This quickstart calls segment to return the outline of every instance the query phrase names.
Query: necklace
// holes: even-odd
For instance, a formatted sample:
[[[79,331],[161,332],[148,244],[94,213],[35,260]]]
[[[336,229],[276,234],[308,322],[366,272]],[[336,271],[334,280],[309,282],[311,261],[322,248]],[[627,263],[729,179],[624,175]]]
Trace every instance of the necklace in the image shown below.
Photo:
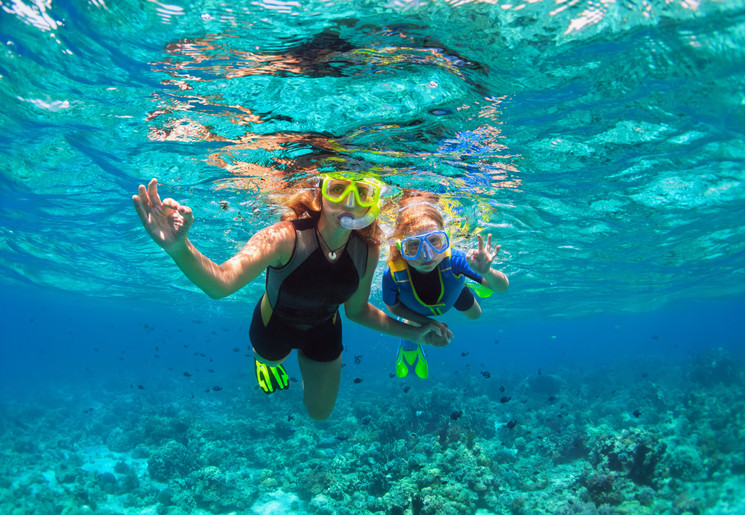
[[[329,259],[334,260],[338,257],[336,253],[345,246],[347,242],[344,242],[341,246],[336,249],[332,250],[326,241],[323,237],[318,229],[316,229],[316,232],[321,240],[327,248],[328,250],[327,256],[328,254]]]

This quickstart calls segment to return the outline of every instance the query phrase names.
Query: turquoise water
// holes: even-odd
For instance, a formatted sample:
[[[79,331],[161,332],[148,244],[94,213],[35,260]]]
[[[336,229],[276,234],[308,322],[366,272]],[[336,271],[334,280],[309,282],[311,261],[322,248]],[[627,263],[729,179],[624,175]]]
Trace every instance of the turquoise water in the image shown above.
[[[6,513],[259,513],[264,512],[365,513],[742,513],[745,466],[743,373],[745,246],[745,5],[742,1],[316,2],[195,3],[4,1],[0,2],[0,304],[0,505]],[[338,169],[375,171],[395,194],[407,188],[437,192],[447,201],[449,224],[457,246],[468,249],[477,232],[489,233],[502,246],[495,266],[510,276],[511,291],[483,302],[484,315],[477,323],[446,315],[457,337],[449,347],[430,351],[430,380],[390,379],[396,342],[346,322],[342,390],[330,421],[311,423],[302,410],[300,383],[270,398],[255,389],[247,334],[249,311],[264,287],[261,280],[221,302],[206,299],[146,236],[130,204],[137,185],[157,176],[167,194],[192,207],[197,218],[190,237],[214,261],[226,260],[257,230],[278,220],[270,195],[309,174]],[[380,265],[372,299],[380,307]]]

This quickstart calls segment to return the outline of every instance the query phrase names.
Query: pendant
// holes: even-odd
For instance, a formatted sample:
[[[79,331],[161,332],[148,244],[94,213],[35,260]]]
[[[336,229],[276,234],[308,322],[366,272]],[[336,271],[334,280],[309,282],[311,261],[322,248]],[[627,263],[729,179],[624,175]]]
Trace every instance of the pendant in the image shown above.
[[[335,251],[329,251],[328,254],[329,259],[334,260],[335,260],[337,256]]]

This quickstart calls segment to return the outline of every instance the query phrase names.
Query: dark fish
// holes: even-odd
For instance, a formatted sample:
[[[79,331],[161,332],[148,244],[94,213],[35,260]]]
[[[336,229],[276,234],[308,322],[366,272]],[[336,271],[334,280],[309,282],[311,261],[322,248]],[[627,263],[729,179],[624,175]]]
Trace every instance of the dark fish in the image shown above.
[[[409,387],[408,385],[403,388],[404,393],[408,393],[409,389],[410,391],[410,385]]]
[[[232,350],[237,353],[238,352],[240,352],[240,349],[238,347],[234,347]]]
[[[499,388],[500,393],[501,392],[504,392],[505,390],[505,388],[502,384]]]
[[[335,436],[335,439],[340,441],[344,441],[348,439],[349,437],[346,435],[339,435]]]
[[[648,373],[647,372],[643,372],[642,375],[643,378],[647,378],[648,377]]]
[[[506,403],[510,401],[511,399],[511,397],[506,396],[502,396],[500,399],[500,403]]]
[[[359,365],[363,356],[364,355],[355,355],[354,358],[354,363],[357,365]]]
[[[497,344],[499,344],[499,339],[495,339],[494,342],[495,346]]]
[[[97,347],[95,348],[94,349],[95,352],[99,352],[99,350]]]
[[[224,388],[220,387],[222,386],[216,385],[212,387],[212,390],[218,392],[216,391],[220,391]]]
[[[186,377],[191,377],[191,374],[187,371],[185,371],[184,373],[183,371],[183,375]]]
[[[463,412],[462,410],[458,410],[456,411],[455,411],[450,414],[450,417],[452,420],[456,420],[462,416]]]
[[[461,356],[464,357],[465,357],[470,353],[468,352],[461,352]]]
[[[639,418],[641,415],[641,411],[639,409],[635,409],[633,412],[633,415],[637,418]]]
[[[486,371],[481,371],[482,376],[487,379],[491,377],[491,376],[490,372]]]
[[[361,421],[363,425],[368,425],[371,421],[371,416],[368,416],[364,417],[362,421]]]
[[[144,390],[144,386],[140,384],[139,386],[138,384],[138,389],[143,390]]]
[[[354,378],[353,382],[356,384],[358,384],[362,382],[364,380],[361,378],[356,377],[358,378]]]
[[[298,379],[294,377],[291,377],[290,380],[291,382],[296,383],[298,382]]]
[[[549,403],[550,402],[552,402],[556,401],[556,397],[553,395],[548,398]]]
[[[656,340],[659,339],[659,336],[655,334],[655,335],[652,336],[652,339]]]
[[[396,377],[397,376],[393,373],[389,373],[389,377],[392,378]]]
[[[208,369],[209,374],[210,373],[214,373],[216,371],[213,369]]]
[[[210,390],[208,387],[206,390],[205,388],[205,393],[209,393],[210,391]]]
[[[505,426],[509,429],[513,429],[516,425],[518,423],[514,420],[511,420],[507,422]]]
[[[542,375],[542,371],[539,367],[538,371],[538,375]]]

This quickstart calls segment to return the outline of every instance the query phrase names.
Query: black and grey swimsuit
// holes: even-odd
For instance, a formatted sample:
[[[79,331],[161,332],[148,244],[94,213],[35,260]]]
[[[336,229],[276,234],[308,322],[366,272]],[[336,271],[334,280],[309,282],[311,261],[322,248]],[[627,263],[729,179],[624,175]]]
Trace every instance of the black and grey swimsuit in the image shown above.
[[[342,342],[341,321],[338,316],[338,308],[355,293],[367,266],[368,246],[360,236],[354,232],[350,236],[349,242],[335,261],[329,261],[320,245],[316,231],[317,219],[305,218],[291,221],[295,231],[295,245],[289,261],[282,267],[268,267],[266,274],[266,296],[271,308],[271,316],[265,326],[261,314],[261,299],[255,308],[249,334],[253,346],[257,354],[266,360],[277,361],[285,357],[294,349],[299,349],[310,359],[323,362],[332,361],[339,357],[343,349]]]

